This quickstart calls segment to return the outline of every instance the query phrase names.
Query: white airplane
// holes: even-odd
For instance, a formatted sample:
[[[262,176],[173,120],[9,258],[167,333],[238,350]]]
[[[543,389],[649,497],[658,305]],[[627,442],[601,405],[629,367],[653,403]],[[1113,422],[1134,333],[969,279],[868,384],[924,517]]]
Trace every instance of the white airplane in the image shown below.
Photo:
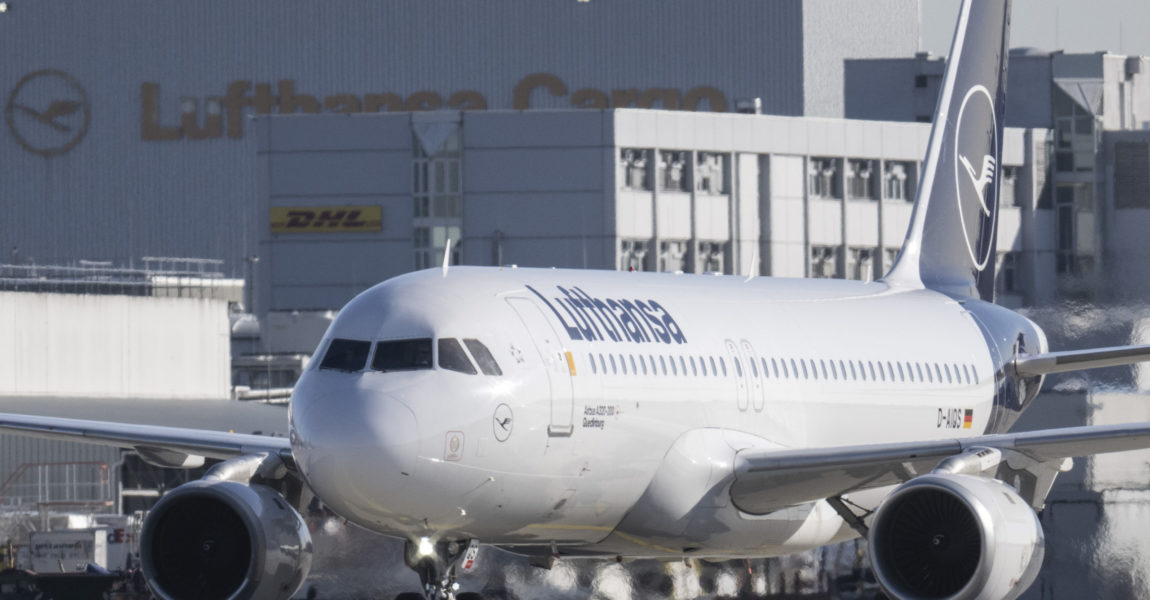
[[[298,510],[316,496],[335,513],[364,528],[407,540],[407,563],[420,573],[426,598],[457,598],[456,575],[473,567],[480,542],[545,561],[572,557],[721,558],[775,556],[866,535],[875,573],[890,598],[1014,599],[1034,581],[1045,551],[1037,515],[1056,476],[1073,456],[1150,447],[1150,423],[1005,433],[1037,395],[1044,374],[1146,361],[1150,346],[1051,353],[1037,324],[991,302],[999,178],[958,168],[962,157],[984,157],[982,165],[1000,165],[1010,0],[965,0],[960,14],[909,231],[899,259],[887,277],[874,283],[567,270],[456,267],[412,273],[383,282],[353,299],[334,321],[291,397],[290,439],[43,417],[0,415],[0,431],[132,448],[155,464],[183,468],[222,458],[203,479],[172,490],[149,513],[142,532],[141,557],[148,582],[159,598],[287,599],[307,575],[313,546]]]

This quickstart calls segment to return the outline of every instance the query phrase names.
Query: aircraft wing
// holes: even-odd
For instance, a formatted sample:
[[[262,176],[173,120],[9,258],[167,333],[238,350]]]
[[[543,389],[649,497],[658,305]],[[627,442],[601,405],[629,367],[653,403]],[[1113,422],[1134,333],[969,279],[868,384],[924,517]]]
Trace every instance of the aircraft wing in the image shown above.
[[[106,422],[0,413],[0,433],[5,433],[137,450],[146,461],[169,467],[195,467],[203,463],[202,458],[227,459],[258,453],[275,454],[287,460],[291,458],[290,442],[287,438],[182,428],[114,423]]]
[[[862,490],[898,484],[931,471],[943,460],[972,448],[992,448],[1019,454],[1037,464],[1049,463],[1067,458],[1103,453],[1150,448],[1150,422],[1115,425],[1074,427],[933,441],[863,445],[809,449],[782,450],[744,449],[736,455],[735,478],[730,491],[733,503],[742,511],[752,514],[765,514],[793,505]]]
[[[1150,345],[1136,345],[1080,350],[1064,351],[1033,355],[1022,355],[1015,360],[1015,371],[1022,376],[1030,376],[1123,365],[1150,360]]]

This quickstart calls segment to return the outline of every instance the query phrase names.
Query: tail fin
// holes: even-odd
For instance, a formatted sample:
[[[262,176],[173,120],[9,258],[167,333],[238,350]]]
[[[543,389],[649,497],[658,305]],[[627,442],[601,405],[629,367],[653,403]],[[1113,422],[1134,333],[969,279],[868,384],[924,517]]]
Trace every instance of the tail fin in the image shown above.
[[[1010,0],[964,0],[950,51],[908,233],[896,262],[884,280],[894,286],[925,287],[951,294],[993,300],[999,190],[999,176],[1005,106],[1006,71],[1010,20]]]

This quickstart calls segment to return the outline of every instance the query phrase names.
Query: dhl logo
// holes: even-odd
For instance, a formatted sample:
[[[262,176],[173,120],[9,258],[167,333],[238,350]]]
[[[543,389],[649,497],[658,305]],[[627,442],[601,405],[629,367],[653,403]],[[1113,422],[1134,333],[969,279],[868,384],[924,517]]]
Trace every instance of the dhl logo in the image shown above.
[[[378,206],[329,206],[327,207],[271,207],[270,212],[270,228],[272,233],[316,233],[382,231],[382,209]]]

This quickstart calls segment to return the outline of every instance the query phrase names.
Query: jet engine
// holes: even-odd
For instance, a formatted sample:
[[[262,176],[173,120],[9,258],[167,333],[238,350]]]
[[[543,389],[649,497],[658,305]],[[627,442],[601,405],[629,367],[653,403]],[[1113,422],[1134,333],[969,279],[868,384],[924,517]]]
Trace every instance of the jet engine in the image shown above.
[[[869,532],[869,543],[872,565],[879,582],[889,595],[897,599],[1002,600],[1014,599],[1033,584],[1044,558],[1044,534],[1034,510],[1009,486],[997,480],[967,475],[933,473],[915,478],[896,489],[878,509]]]
[[[311,566],[313,546],[308,530],[301,516],[273,489],[259,484],[247,485],[231,481],[200,480],[180,486],[158,502],[142,525],[140,550],[142,567],[149,585],[158,598],[167,600],[208,599],[230,599],[287,600],[301,586]]]

